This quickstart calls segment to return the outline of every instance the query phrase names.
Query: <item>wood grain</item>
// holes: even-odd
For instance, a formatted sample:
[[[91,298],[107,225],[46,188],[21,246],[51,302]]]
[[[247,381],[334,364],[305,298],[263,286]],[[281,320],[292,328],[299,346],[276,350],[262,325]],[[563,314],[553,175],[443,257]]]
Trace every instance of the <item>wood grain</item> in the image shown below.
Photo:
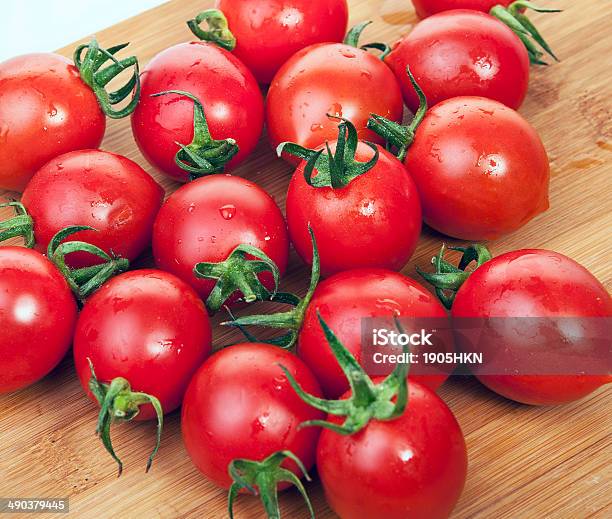
[[[225,517],[225,493],[206,481],[191,464],[180,439],[178,413],[173,413],[167,420],[161,450],[151,473],[144,475],[144,461],[153,443],[153,424],[129,424],[115,428],[114,439],[127,468],[118,480],[115,465],[93,435],[97,407],[86,399],[73,373],[72,360],[68,357],[50,376],[26,390],[0,397],[0,497],[69,496],[71,515],[86,518]],[[551,209],[514,234],[490,244],[495,254],[522,247],[544,247],[565,253],[585,265],[610,289],[612,278],[612,264],[609,260],[612,222],[612,193],[609,180],[612,148],[611,83],[606,65],[612,52],[612,40],[608,34],[612,12],[610,3],[592,0],[554,2],[541,0],[542,5],[560,5],[563,14],[532,16],[563,61],[548,68],[533,69],[528,98],[521,111],[538,129],[549,153],[552,167]],[[455,378],[439,391],[454,411],[466,435],[470,459],[467,485],[454,514],[454,518],[603,518],[612,516],[612,438],[611,389],[603,389],[578,403],[556,408],[533,408],[512,403],[494,395],[470,378]],[[143,64],[164,48],[191,38],[184,21],[213,2],[176,0],[102,31],[96,35],[104,46],[128,40]],[[367,35],[378,40],[393,41],[417,22],[409,0],[351,0],[351,22],[373,19]],[[267,188],[282,208],[291,168],[275,158],[264,137],[251,159],[236,172]],[[171,192],[178,186],[152,170],[135,147],[128,120],[110,122],[102,148],[124,155],[138,162]],[[416,265],[424,267],[443,238],[426,228],[416,253],[403,272],[414,275]],[[281,497],[283,517],[300,519],[308,517],[296,492],[289,490]],[[294,256],[284,285],[291,290],[304,291],[307,273]],[[247,496],[238,498],[237,518],[262,517],[257,499]],[[315,509],[319,518],[335,517],[325,503],[319,483],[309,485]],[[232,343],[238,336],[226,330],[216,330],[216,345]],[[73,44],[59,51],[70,56]]]

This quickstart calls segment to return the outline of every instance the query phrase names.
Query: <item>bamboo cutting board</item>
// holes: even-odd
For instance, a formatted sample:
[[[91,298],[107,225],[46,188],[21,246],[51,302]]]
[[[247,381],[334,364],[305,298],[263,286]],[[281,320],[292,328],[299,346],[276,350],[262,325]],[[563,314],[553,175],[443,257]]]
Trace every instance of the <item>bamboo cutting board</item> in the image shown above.
[[[114,428],[114,440],[125,466],[123,477],[116,479],[116,466],[94,435],[97,408],[85,396],[74,375],[70,356],[42,382],[15,394],[0,396],[0,497],[70,497],[70,516],[82,518],[169,518],[188,517],[212,519],[225,517],[226,494],[205,480],[192,465],[181,442],[178,412],[172,413],[166,421],[161,449],[149,475],[144,473],[145,461],[154,441],[154,424],[125,424]],[[612,222],[612,200],[607,163],[612,157],[612,86],[609,69],[612,41],[608,33],[612,19],[612,5],[598,0],[537,2],[566,9],[561,14],[532,16],[562,61],[548,68],[533,69],[528,97],[520,112],[538,129],[551,158],[551,208],[519,231],[491,244],[494,254],[524,247],[552,249],[573,257],[593,272],[610,289],[612,282],[612,263],[609,259]],[[456,415],[465,433],[470,457],[467,484],[453,517],[490,519],[612,517],[612,392],[609,386],[575,404],[554,408],[537,408],[516,404],[496,396],[468,377],[449,380],[439,391]],[[130,40],[131,53],[136,53],[142,66],[165,47],[192,39],[184,22],[214,2],[175,0],[96,34],[103,47]],[[366,32],[367,39],[393,42],[418,21],[408,0],[351,0],[351,24],[368,19],[375,22]],[[264,137],[253,156],[235,172],[259,183],[284,207],[285,190],[292,168],[276,158]],[[141,156],[133,141],[128,120],[110,121],[102,148],[130,157],[144,167],[171,193],[178,185],[156,173]],[[425,228],[419,248],[403,272],[414,277],[416,264],[424,268],[443,237]],[[297,491],[289,490],[281,496],[283,517],[294,519],[308,517]],[[283,286],[303,294],[307,273],[294,254]],[[244,495],[237,500],[236,518],[261,518],[259,499]],[[318,482],[308,485],[318,518],[333,518]],[[234,332],[216,329],[216,347],[240,340]],[[59,51],[70,57],[74,44]]]

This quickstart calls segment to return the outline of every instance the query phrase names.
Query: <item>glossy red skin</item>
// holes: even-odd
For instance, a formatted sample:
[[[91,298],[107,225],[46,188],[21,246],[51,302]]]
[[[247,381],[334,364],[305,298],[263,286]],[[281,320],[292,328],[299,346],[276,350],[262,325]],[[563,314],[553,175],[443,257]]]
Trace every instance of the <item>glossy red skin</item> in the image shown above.
[[[280,210],[269,194],[257,185],[243,178],[229,175],[214,175],[196,180],[182,187],[170,196],[160,210],[154,225],[153,238],[153,252],[156,263],[159,268],[173,273],[195,288],[202,299],[206,299],[217,281],[196,278],[193,273],[194,266],[200,262],[223,262],[237,246],[244,243],[259,248],[275,262],[282,275],[287,267],[289,243],[285,221]],[[270,272],[263,272],[259,278],[268,289],[274,289],[274,281]],[[235,302],[242,293],[236,292],[228,300],[228,304]]]
[[[420,384],[412,382],[409,386],[408,406],[402,417],[389,421],[372,421],[358,433],[351,435],[341,435],[326,429],[322,430],[317,449],[317,468],[329,505],[343,519],[444,519],[450,516],[464,486],[467,469],[467,455],[465,441],[458,423],[449,408],[435,393]],[[328,420],[339,424],[343,419],[329,415]]]
[[[446,311],[436,298],[419,283],[399,273],[381,269],[357,269],[337,274],[320,283],[306,311],[298,339],[297,354],[311,369],[319,381],[326,397],[337,398],[349,389],[349,384],[325,338],[317,316],[318,312],[342,343],[358,361],[362,363],[362,319],[370,317],[404,317],[447,318]],[[449,376],[442,374],[411,375],[409,380],[415,380],[435,391]]]
[[[236,47],[232,52],[251,70],[260,83],[269,84],[277,71],[294,53],[311,44],[342,41],[346,32],[348,19],[348,6],[346,0],[242,0],[238,2],[234,0],[217,0],[214,6],[225,14],[230,29],[236,38]]]
[[[211,135],[215,139],[234,138],[239,146],[239,152],[226,166],[227,173],[244,161],[256,146],[262,131],[264,114],[262,94],[254,77],[241,61],[230,53],[213,44],[202,42],[192,42],[175,45],[154,56],[141,74],[141,100],[132,116],[132,129],[137,145],[147,160],[171,178],[183,182],[189,180],[189,175],[175,164],[174,158],[179,148],[176,142],[186,145],[193,141],[193,117],[194,103],[189,98],[172,94],[156,97],[150,95],[169,90],[181,90],[192,94],[198,98],[203,105]]]
[[[84,231],[71,235],[68,240],[81,240],[99,247],[108,253],[113,253],[132,261],[149,245],[154,220],[163,200],[164,190],[138,164],[122,156],[99,150],[82,150],[65,154],[55,158],[43,166],[33,177],[24,191],[22,201],[33,219],[37,250],[45,254],[49,242],[58,231],[70,225],[86,225],[94,228],[98,231]],[[67,261],[71,267],[83,267],[99,263],[99,258],[87,253],[70,254]]]
[[[508,6],[513,0],[412,0],[416,13],[420,18],[424,18],[440,12],[457,9],[465,9],[481,11],[487,13],[496,5]]]
[[[0,64],[0,189],[22,191],[33,174],[48,161],[60,154],[79,149],[97,148],[102,141],[106,124],[105,117],[92,90],[81,80],[78,70],[69,59],[50,53],[38,53],[15,57]]]
[[[315,187],[308,185],[304,178],[305,161],[296,169],[289,186],[286,203],[287,221],[291,240],[299,255],[308,263],[312,264],[312,248],[308,225],[310,224],[317,240],[323,276],[354,268],[375,267],[400,270],[413,254],[420,235],[422,218],[421,206],[415,184],[406,170],[396,158],[377,144],[379,155],[378,161],[372,169],[356,178],[343,188]],[[373,157],[374,151],[361,141],[357,147],[356,161],[367,162]],[[335,142],[330,146],[335,149]]]
[[[454,10],[437,14],[418,23],[408,35],[397,43],[385,61],[394,71],[400,83],[406,104],[414,112],[418,106],[418,98],[406,72],[407,64],[425,94],[430,107],[449,98],[460,96],[481,96],[496,100],[514,109],[520,107],[526,95],[529,77],[529,58],[525,46],[509,27],[490,15],[476,11],[466,10]]]
[[[297,143],[307,148],[314,149],[328,141],[336,141],[338,134],[338,121],[328,118],[326,114],[341,116],[350,120],[356,126],[360,140],[382,143],[382,139],[372,131],[366,129],[367,120],[372,112],[398,122],[402,120],[403,104],[398,83],[389,69],[378,57],[365,51],[343,44],[317,44],[303,49],[292,56],[279,71],[271,83],[266,102],[267,129],[271,143],[274,147],[285,141]]]
[[[2,340],[0,344],[0,393],[7,393],[29,386],[49,373],[62,359],[70,347],[77,317],[77,308],[75,300],[65,280],[56,267],[39,253],[30,249],[20,247],[2,246],[0,250],[0,327],[2,331]]]
[[[268,344],[244,343],[225,348],[217,352],[206,361],[194,376],[183,401],[181,427],[185,446],[193,462],[202,473],[220,487],[229,488],[232,481],[228,474],[228,465],[232,460],[241,458],[260,461],[279,450],[290,450],[300,459],[308,470],[314,465],[317,440],[320,431],[317,427],[297,428],[303,421],[324,418],[324,414],[304,403],[291,387],[279,364],[285,366],[305,391],[321,397],[321,391],[315,377],[300,359],[287,351]],[[298,475],[302,476],[295,463],[291,462],[284,465]]]
[[[404,163],[416,184],[421,198],[424,222],[444,234],[457,238],[476,241],[493,239],[519,229],[534,217],[548,208],[548,190],[550,170],[546,151],[535,129],[518,113],[495,101],[473,97],[461,97],[447,100],[430,109],[417,131]]]
[[[523,249],[500,255],[487,262],[473,272],[457,293],[452,309],[452,317],[612,317],[612,300],[605,288],[590,272],[570,258],[555,252],[536,249]],[[477,377],[482,383],[502,396],[523,403],[535,405],[553,405],[567,403],[584,397],[606,383],[612,382],[612,376],[580,375],[485,375]],[[498,348],[520,348],[521,344],[513,335],[499,338]],[[558,341],[569,342],[560,333]],[[578,341],[575,345],[578,352],[582,350]],[[532,343],[541,343],[537,335]]]
[[[73,350],[76,370],[82,386],[90,398],[94,399],[88,388],[90,370],[87,359],[91,359],[99,382],[108,383],[116,377],[125,377],[130,383],[133,391],[138,391],[153,395],[160,400],[164,413],[168,413],[179,407],[192,375],[211,352],[212,334],[208,316],[202,302],[188,285],[169,273],[151,269],[145,269],[124,273],[110,280],[88,299],[80,314],[76,329]],[[156,417],[152,405],[142,406],[136,420],[147,420]]]

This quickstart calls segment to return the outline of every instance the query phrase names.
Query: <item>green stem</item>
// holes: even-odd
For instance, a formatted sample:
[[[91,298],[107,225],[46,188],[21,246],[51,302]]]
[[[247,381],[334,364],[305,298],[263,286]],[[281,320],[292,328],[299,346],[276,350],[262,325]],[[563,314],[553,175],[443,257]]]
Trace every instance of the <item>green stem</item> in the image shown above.
[[[344,44],[365,50],[374,49],[381,51],[380,58],[383,61],[391,51],[391,47],[385,43],[377,42],[368,43],[360,46],[359,44],[359,40],[364,29],[373,22],[371,21],[366,21],[358,24],[351,28],[344,39]]]
[[[236,42],[236,38],[230,30],[228,24],[227,19],[221,10],[214,9],[208,9],[199,13],[195,18],[188,21],[187,25],[194,35],[201,40],[213,43],[229,51],[235,50]],[[205,21],[207,22],[209,29],[205,30],[200,27],[200,24]]]
[[[33,220],[22,203],[18,201],[11,201],[9,202],[0,204],[0,208],[11,207],[14,209],[14,215],[0,222],[0,242],[16,237],[23,237],[25,247],[32,248],[35,246],[35,241]]]

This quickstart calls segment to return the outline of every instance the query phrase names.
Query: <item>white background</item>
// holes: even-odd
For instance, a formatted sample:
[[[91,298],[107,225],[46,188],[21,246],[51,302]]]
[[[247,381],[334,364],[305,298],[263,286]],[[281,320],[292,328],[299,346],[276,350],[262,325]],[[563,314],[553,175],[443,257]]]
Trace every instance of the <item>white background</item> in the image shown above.
[[[94,33],[118,22],[162,3],[165,0],[0,0],[0,61],[23,53],[51,51],[64,46],[80,38]]]

